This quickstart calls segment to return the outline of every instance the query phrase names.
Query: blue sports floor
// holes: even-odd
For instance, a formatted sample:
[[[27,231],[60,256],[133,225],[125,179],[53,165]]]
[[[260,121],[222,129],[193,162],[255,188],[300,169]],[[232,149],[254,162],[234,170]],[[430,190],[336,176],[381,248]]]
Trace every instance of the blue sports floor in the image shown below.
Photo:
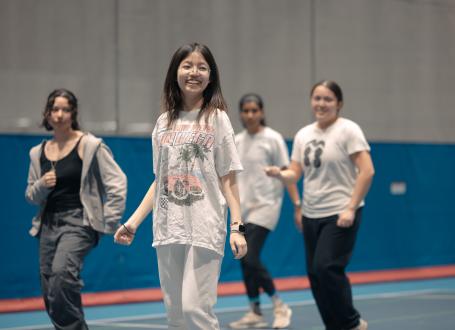
[[[400,282],[381,284],[358,285],[353,287],[355,305],[369,324],[369,329],[376,330],[408,329],[417,330],[455,330],[455,278],[444,279]],[[115,329],[167,329],[163,303],[142,303],[136,304],[90,307],[84,308],[90,329],[102,330]],[[298,291],[282,292],[281,296],[284,301],[290,305],[293,311],[292,323],[289,329],[324,330],[309,290]],[[35,312],[0,314],[0,329],[44,330],[53,329],[44,311]],[[247,302],[244,296],[219,297],[216,310],[222,329],[228,329],[228,323],[242,316],[247,310],[246,306]],[[272,320],[269,298],[263,297],[264,313],[268,321]]]

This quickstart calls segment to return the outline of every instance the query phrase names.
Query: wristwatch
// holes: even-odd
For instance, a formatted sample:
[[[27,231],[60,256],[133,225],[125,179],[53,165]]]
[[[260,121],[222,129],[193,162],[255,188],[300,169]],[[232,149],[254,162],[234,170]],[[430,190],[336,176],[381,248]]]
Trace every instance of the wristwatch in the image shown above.
[[[302,201],[298,200],[294,202],[293,203],[294,207],[299,208],[297,207],[301,207],[301,202]]]
[[[243,223],[239,222],[233,222],[230,227],[231,231],[231,233],[237,233],[244,234],[245,232],[245,227]]]

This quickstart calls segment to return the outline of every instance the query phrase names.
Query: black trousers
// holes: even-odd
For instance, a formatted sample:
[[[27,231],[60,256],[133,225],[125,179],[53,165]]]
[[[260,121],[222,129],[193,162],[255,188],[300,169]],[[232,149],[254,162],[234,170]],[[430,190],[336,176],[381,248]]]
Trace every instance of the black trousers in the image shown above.
[[[80,277],[84,259],[90,251],[98,242],[98,233],[89,227],[73,224],[78,221],[82,225],[82,210],[77,209],[63,212],[45,214],[39,237],[40,271],[42,294],[44,299],[46,310],[55,328],[59,330],[84,330],[88,328],[84,318],[81,299],[81,291],[83,283]]]
[[[245,236],[247,243],[247,247],[248,251],[245,257],[241,258],[241,266],[244,283],[246,287],[247,294],[250,299],[258,298],[260,293],[260,287],[270,296],[275,293],[275,287],[272,278],[260,259],[260,254],[270,230],[261,226],[254,224],[248,223],[245,225],[246,229]]]
[[[337,215],[330,216],[325,218],[311,219],[303,216],[303,233],[305,242],[307,270],[312,292],[322,319],[325,325],[327,330],[335,330],[350,329],[358,325],[360,317],[358,312],[353,305],[351,286],[348,278],[345,272],[345,269],[349,262],[353,251],[358,230],[361,220],[362,209],[360,207],[356,212],[355,218],[353,226],[346,228],[341,228],[336,225]]]

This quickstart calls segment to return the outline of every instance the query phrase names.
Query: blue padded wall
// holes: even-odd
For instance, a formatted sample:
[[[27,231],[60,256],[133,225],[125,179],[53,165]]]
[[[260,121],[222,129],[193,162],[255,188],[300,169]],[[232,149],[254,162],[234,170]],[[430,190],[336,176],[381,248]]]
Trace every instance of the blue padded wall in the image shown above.
[[[369,194],[355,251],[349,270],[356,271],[448,264],[455,263],[455,212],[453,207],[455,176],[455,144],[429,144],[371,143],[376,172],[373,185]],[[28,235],[31,219],[36,210],[34,206],[27,204],[24,198],[29,161],[28,150],[42,140],[43,136],[15,135],[0,135],[0,145],[2,156],[0,166],[3,188],[0,198],[2,209],[2,224],[0,286],[0,298],[40,296],[38,265],[38,241]],[[151,216],[142,225],[132,246],[126,247],[113,244],[112,236],[103,237],[99,245],[88,257],[84,267],[83,276],[86,292],[102,291],[159,286],[155,251],[151,246]],[[140,202],[153,179],[150,138],[106,137],[105,141],[111,148],[118,162],[128,176],[128,195],[126,216],[130,215]],[[303,240],[295,228],[292,217],[292,205],[286,196],[280,222],[275,232],[270,235],[264,249],[263,258],[273,275],[277,277],[304,275],[306,270],[304,256]],[[241,277],[238,261],[233,259],[231,252],[227,248],[222,268],[221,281],[239,281]],[[407,189],[406,193],[401,195],[390,194],[391,182],[405,182]]]

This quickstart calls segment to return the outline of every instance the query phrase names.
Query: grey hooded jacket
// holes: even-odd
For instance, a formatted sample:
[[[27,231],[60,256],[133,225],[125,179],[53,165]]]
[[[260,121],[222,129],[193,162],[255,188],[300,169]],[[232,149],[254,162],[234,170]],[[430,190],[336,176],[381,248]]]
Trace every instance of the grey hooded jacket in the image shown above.
[[[106,144],[101,139],[96,137],[89,133],[86,133],[84,139],[84,147],[82,163],[82,168],[80,196],[83,207],[83,223],[89,225],[97,231],[102,233],[111,234],[115,232],[125,209],[127,185],[127,180],[125,175],[114,159],[112,153]],[[32,227],[29,232],[31,236],[37,236],[40,230],[41,224],[41,218],[45,208],[48,194],[53,190],[46,187],[41,176],[40,157],[42,151],[43,143],[41,143],[30,150],[30,164],[28,178],[28,183],[25,195],[28,202],[40,206],[39,211],[32,221]]]

